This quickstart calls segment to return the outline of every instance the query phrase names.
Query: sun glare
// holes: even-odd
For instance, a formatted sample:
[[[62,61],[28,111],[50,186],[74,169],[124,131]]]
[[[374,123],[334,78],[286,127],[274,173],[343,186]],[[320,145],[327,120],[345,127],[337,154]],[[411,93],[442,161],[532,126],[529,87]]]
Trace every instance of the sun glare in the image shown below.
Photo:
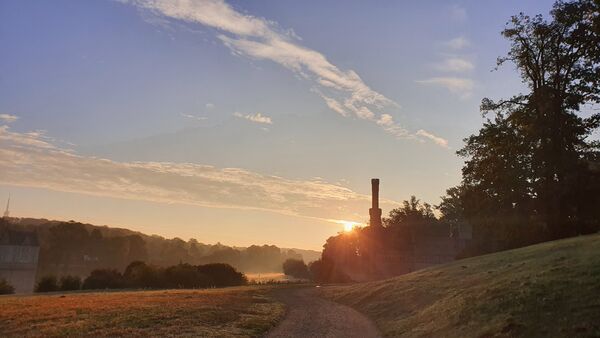
[[[339,223],[343,225],[343,231],[346,232],[351,232],[354,228],[359,226],[361,224],[357,222],[347,221],[339,221]]]

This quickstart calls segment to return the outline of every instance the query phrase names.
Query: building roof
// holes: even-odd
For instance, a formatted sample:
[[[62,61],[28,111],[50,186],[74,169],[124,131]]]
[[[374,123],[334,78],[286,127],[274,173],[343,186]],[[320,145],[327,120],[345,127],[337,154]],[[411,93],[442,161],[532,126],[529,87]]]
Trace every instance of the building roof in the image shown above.
[[[29,246],[39,246],[38,240],[37,236],[35,232],[24,231],[9,229],[4,227],[0,227],[0,245]]]

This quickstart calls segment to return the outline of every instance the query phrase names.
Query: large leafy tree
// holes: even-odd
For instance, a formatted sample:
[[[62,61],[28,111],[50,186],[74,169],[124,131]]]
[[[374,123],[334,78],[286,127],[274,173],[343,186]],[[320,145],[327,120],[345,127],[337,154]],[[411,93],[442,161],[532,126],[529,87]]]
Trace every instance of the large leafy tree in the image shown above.
[[[502,34],[511,44],[509,54],[498,59],[499,66],[509,62],[515,65],[528,91],[503,100],[482,99],[481,109],[487,121],[478,133],[467,138],[465,147],[457,153],[466,158],[460,197],[465,216],[471,219],[475,227],[474,234],[482,241],[496,242],[501,248],[519,245],[538,240],[558,238],[597,229],[598,214],[590,213],[589,203],[600,190],[589,189],[597,186],[597,176],[592,168],[599,159],[600,143],[589,138],[600,125],[600,114],[589,108],[600,103],[600,0],[581,0],[569,2],[556,1],[548,20],[540,15],[531,17],[521,13],[511,18]],[[446,204],[452,201],[453,197],[449,195]]]

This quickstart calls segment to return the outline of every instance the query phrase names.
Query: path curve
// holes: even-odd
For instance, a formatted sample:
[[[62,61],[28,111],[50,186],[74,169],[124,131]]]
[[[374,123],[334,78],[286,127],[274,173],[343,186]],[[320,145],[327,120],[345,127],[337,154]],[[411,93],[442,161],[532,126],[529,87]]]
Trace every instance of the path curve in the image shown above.
[[[358,337],[365,338],[381,336],[374,324],[366,317],[350,307],[332,302],[321,297],[315,287],[307,287],[305,288],[285,288],[272,290],[272,295],[287,306],[286,316],[281,323],[267,334],[267,338],[294,337],[343,337],[347,338]]]

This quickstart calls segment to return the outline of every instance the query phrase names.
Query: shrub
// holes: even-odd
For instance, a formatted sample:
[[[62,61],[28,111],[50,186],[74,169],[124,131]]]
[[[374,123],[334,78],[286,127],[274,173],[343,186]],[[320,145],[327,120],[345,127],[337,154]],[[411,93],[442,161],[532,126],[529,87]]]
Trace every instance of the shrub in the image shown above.
[[[98,269],[92,271],[89,276],[85,279],[82,288],[85,289],[116,289],[125,287],[123,276],[117,270],[113,269]]]
[[[283,264],[283,270],[285,274],[296,278],[300,278],[305,279],[309,278],[309,273],[307,265],[305,264],[303,260],[293,259],[287,259]]]
[[[56,277],[52,275],[48,275],[43,277],[38,281],[34,291],[40,293],[47,292],[51,292],[58,291],[59,289],[58,283]]]
[[[167,287],[174,288],[194,288],[205,287],[209,286],[209,279],[203,274],[199,271],[197,267],[187,264],[179,264],[174,266],[169,267],[164,270],[164,279],[167,283]]]
[[[60,278],[59,289],[62,291],[66,291],[77,290],[81,289],[81,286],[82,282],[80,277],[78,276],[67,275]]]
[[[9,283],[6,279],[2,278],[0,278],[0,295],[5,294],[13,294],[14,292],[15,291],[13,286],[9,284]]]
[[[247,280],[244,274],[239,272],[229,264],[217,263],[213,263],[211,264],[201,265],[197,266],[198,271],[208,277],[208,286],[214,287],[235,286],[247,284]]]
[[[196,266],[182,263],[177,265],[171,266],[163,269],[148,265],[141,261],[134,261],[128,265],[123,274],[113,269],[100,269],[92,271],[83,283],[82,289],[101,289],[132,288],[198,288],[215,287],[234,286],[246,284],[247,280],[245,276],[230,265],[220,263],[201,265]]]
[[[137,288],[160,288],[165,286],[162,276],[162,271],[156,267],[147,265],[147,264],[141,261],[134,261],[127,266],[123,275],[124,281],[128,287]]]

